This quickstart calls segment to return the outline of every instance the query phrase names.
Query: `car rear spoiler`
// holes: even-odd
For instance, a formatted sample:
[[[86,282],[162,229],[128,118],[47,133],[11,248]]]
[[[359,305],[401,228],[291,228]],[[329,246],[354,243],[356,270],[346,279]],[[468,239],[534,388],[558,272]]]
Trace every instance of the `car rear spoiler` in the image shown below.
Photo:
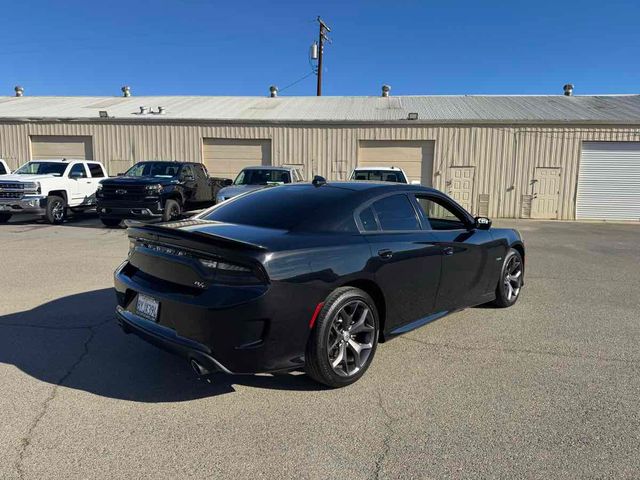
[[[172,237],[182,239],[196,239],[202,242],[230,249],[249,249],[257,251],[261,251],[268,250],[264,246],[242,240],[231,238],[216,234],[196,231],[187,231],[175,227],[184,227],[192,225],[199,225],[209,223],[201,220],[183,220],[185,221],[173,222],[169,225],[157,224],[147,224],[139,222],[127,222],[128,232],[130,236],[134,236],[147,234],[158,234],[164,237]]]

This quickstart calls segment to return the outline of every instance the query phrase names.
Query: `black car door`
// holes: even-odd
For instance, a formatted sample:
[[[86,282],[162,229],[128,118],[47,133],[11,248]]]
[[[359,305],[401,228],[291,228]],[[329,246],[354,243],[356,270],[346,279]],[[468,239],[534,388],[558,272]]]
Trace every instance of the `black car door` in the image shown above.
[[[387,314],[385,330],[391,332],[407,324],[424,318],[433,312],[440,278],[441,258],[440,252],[431,233],[423,229],[415,208],[409,196],[405,193],[395,193],[374,199],[366,204],[356,215],[359,227],[371,245],[372,257],[369,266],[374,273],[378,284],[384,293],[387,307]]]
[[[499,257],[499,245],[493,241],[490,231],[475,228],[473,217],[452,201],[443,195],[435,194],[416,194],[414,198],[423,222],[432,234],[442,256],[442,271],[436,303],[436,311],[448,311],[489,301],[495,289],[495,272],[497,260],[496,253]]]
[[[205,172],[204,165],[193,165],[193,169],[194,171],[197,184],[196,199],[197,202],[208,202],[213,200],[213,196],[210,178],[208,176]]]
[[[196,194],[197,190],[197,184],[192,167],[188,164],[184,164],[181,169],[179,177],[183,187],[186,203],[193,203],[197,202]]]

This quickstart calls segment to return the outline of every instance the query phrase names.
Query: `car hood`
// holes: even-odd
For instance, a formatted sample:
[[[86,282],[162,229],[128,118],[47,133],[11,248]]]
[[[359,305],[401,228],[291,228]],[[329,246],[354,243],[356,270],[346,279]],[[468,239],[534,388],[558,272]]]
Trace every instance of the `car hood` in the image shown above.
[[[3,181],[9,181],[28,182],[39,181],[51,179],[62,178],[58,176],[52,175],[23,174],[22,174],[10,174],[6,175],[3,175],[2,178]]]
[[[100,182],[103,185],[123,186],[142,185],[155,185],[159,184],[164,185],[176,184],[179,183],[177,179],[173,178],[144,177],[130,177],[123,176],[119,177],[115,177],[106,179]]]
[[[225,199],[231,198],[244,193],[260,189],[265,188],[265,185],[233,185],[220,189],[217,195],[220,196],[227,198]]]

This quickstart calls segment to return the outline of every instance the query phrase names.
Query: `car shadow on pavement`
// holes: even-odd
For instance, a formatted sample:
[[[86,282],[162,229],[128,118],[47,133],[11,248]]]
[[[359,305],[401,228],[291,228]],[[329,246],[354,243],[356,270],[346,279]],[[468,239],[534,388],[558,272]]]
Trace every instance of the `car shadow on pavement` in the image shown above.
[[[83,213],[69,214],[61,226],[67,226],[84,228],[103,229],[109,229],[100,222],[98,215],[94,212],[87,213]],[[51,226],[47,221],[40,216],[21,214],[19,215],[14,215],[5,226],[22,226],[27,227],[31,226],[38,227],[46,227]]]
[[[111,398],[142,402],[176,402],[214,396],[234,392],[234,384],[267,389],[310,391],[324,389],[305,376],[292,374],[271,376],[256,375],[242,376],[212,375],[205,379],[198,379],[185,360],[163,351],[143,341],[134,335],[125,335],[116,323],[114,315],[115,295],[111,288],[72,295],[51,301],[27,311],[0,316],[0,363],[13,365],[38,380]]]

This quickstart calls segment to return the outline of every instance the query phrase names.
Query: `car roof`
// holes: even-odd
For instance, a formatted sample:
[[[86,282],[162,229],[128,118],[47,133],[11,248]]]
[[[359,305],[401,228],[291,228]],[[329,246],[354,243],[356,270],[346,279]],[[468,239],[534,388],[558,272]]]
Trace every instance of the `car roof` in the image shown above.
[[[298,168],[299,167],[283,166],[275,166],[269,165],[271,166],[251,166],[245,167],[241,170],[251,170],[255,169],[266,170],[286,170],[288,171],[293,170]]]
[[[309,182],[305,182],[286,184],[277,188],[298,188],[302,187],[311,188],[339,188],[362,192],[369,191],[373,193],[381,193],[397,191],[405,191],[410,190],[422,192],[430,192],[439,193],[439,191],[431,187],[401,183],[378,181],[328,181],[324,184],[317,187]]]
[[[34,162],[41,162],[62,163],[68,163],[76,161],[84,162],[85,161],[93,162],[93,160],[88,160],[69,158],[66,158],[62,159],[34,159],[29,161]]]
[[[393,166],[369,166],[365,167],[363,166],[361,167],[357,167],[353,170],[358,171],[367,171],[371,170],[390,171],[399,171],[403,170],[399,167]]]

